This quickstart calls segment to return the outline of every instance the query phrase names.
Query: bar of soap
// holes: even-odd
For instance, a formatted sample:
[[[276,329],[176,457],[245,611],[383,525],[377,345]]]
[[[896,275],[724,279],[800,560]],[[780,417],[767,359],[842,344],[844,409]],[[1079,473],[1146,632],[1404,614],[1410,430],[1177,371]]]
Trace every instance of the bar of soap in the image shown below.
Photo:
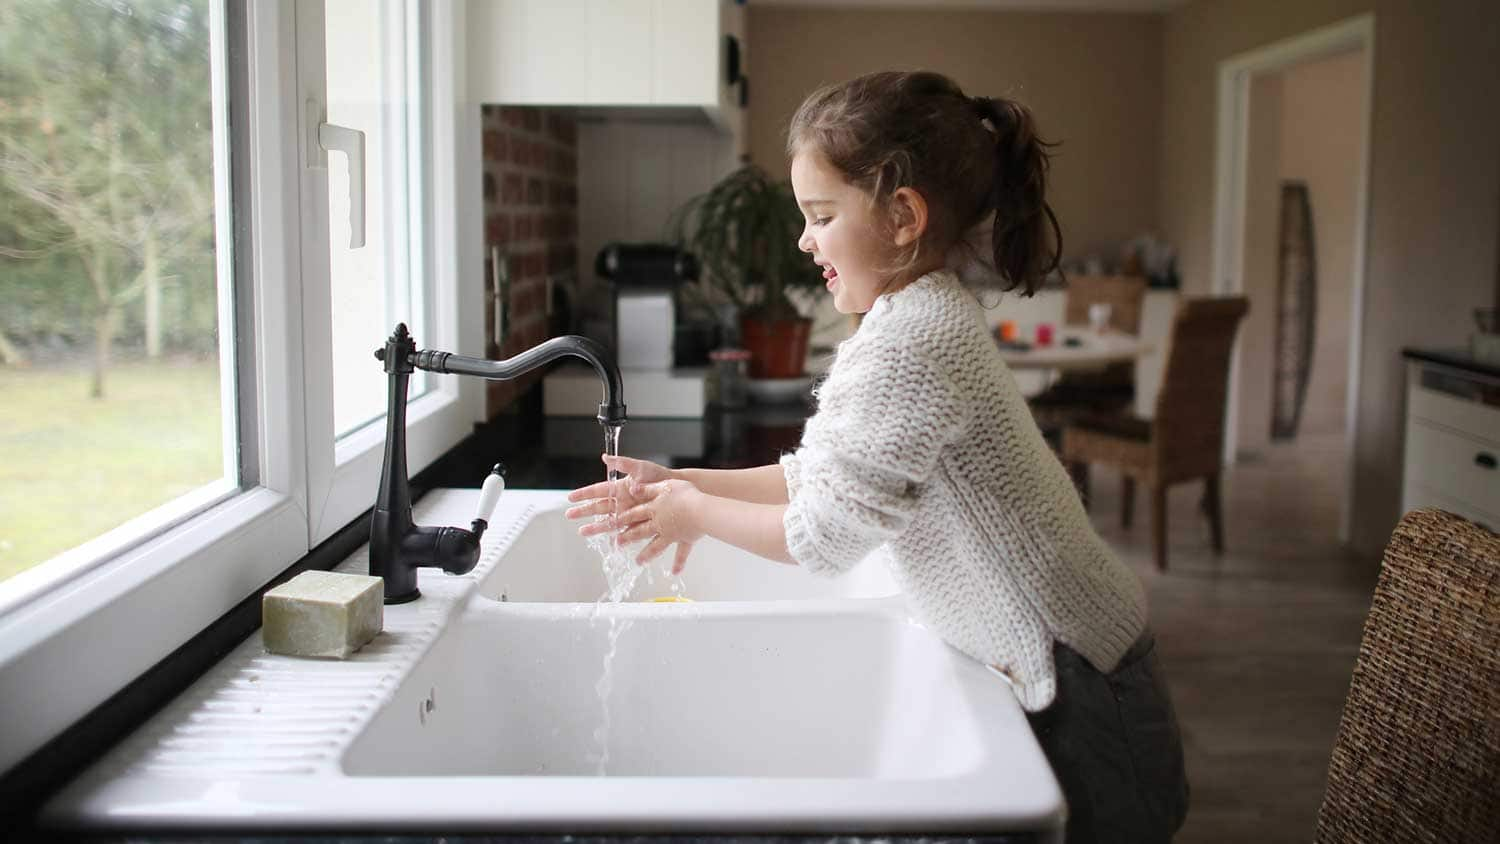
[[[345,659],[375,637],[383,629],[383,579],[378,577],[320,571],[306,571],[265,593],[262,601],[263,643],[268,652],[288,655]]]

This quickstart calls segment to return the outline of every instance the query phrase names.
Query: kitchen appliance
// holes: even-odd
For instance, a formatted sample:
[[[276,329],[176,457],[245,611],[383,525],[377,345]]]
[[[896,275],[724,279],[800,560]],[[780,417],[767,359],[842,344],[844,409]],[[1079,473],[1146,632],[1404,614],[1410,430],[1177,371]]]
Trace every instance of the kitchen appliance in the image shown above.
[[[635,244],[609,243],[597,254],[595,265],[597,275],[611,282],[617,359],[620,368],[660,371],[670,370],[674,362],[674,340],[677,328],[675,289],[682,281],[697,279],[698,263],[692,254],[666,244]]]

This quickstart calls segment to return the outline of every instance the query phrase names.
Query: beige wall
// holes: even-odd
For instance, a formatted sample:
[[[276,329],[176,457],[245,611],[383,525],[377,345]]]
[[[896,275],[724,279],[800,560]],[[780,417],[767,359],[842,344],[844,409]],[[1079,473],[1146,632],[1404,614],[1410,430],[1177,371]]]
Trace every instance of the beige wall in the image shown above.
[[[1162,17],[1150,15],[992,12],[969,10],[839,10],[748,6],[749,10],[750,158],[774,174],[785,175],[784,143],[787,123],[800,102],[816,87],[881,69],[927,69],[949,74],[970,94],[1013,97],[1032,107],[1045,138],[1062,143],[1054,160],[1050,196],[1064,228],[1066,255],[1079,258],[1103,249],[1111,259],[1125,239],[1158,228],[1162,49]]]
[[[1290,68],[1282,74],[1285,82],[1281,125],[1280,180],[1300,180],[1307,184],[1312,211],[1317,277],[1317,307],[1316,340],[1307,396],[1299,430],[1308,434],[1339,433],[1345,429],[1356,213],[1357,169],[1364,92],[1364,53],[1356,51]]]
[[[1253,308],[1241,329],[1238,452],[1253,452],[1269,444],[1274,363],[1275,305],[1280,276],[1279,249],[1281,185],[1291,180],[1306,182],[1312,210],[1318,296],[1316,338],[1311,375],[1299,431],[1310,435],[1344,432],[1352,286],[1358,149],[1363,93],[1363,52],[1351,52],[1256,76],[1252,81],[1249,128],[1244,288]]]
[[[1356,548],[1371,553],[1383,547],[1398,517],[1405,389],[1399,350],[1405,345],[1458,345],[1469,331],[1469,311],[1493,298],[1500,194],[1500,68],[1500,5],[1488,0],[1444,0],[1428,3],[1387,0],[1203,0],[1165,15],[1164,50],[1161,215],[1166,236],[1180,248],[1180,268],[1186,292],[1209,293],[1213,214],[1217,71],[1219,63],[1236,55],[1367,11],[1376,13],[1367,267],[1356,435],[1353,537]]]

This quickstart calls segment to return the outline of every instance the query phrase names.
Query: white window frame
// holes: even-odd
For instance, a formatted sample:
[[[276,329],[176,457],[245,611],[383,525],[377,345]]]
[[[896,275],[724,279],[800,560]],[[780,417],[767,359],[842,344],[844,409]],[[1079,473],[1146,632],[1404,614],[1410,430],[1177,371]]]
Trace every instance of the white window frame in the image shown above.
[[[453,208],[453,182],[436,180],[438,173],[453,173],[422,153],[452,148],[453,128],[436,105],[451,87],[451,68],[464,66],[454,59],[444,74],[409,54],[407,83],[425,98],[423,128],[412,147],[421,167],[410,171],[407,192],[423,226],[414,249],[418,258],[407,265],[420,277],[413,280],[413,305],[426,313],[427,336],[416,336],[420,347],[452,351],[462,348],[456,292],[459,278],[452,263],[439,262],[437,248],[424,248],[424,244],[455,243],[454,220],[435,219],[437,209]],[[320,543],[373,505],[382,468],[386,421],[383,416],[336,440],[332,401],[307,405],[309,545]],[[303,166],[302,217],[319,225],[306,226],[302,260],[305,365],[304,376],[309,396],[333,396],[334,374],[324,362],[331,357],[331,291],[327,232],[328,168]],[[434,380],[428,392],[410,402],[407,411],[407,452],[412,472],[427,465],[469,433],[475,420],[472,379],[430,375]],[[326,113],[325,42],[322,0],[298,0],[299,102],[318,102],[317,112]],[[455,11],[448,3],[413,7],[414,12],[442,19]],[[446,43],[441,53],[431,36],[423,46],[431,56],[450,55]],[[371,352],[385,339],[383,334],[370,337]],[[426,31],[437,32],[440,21],[433,21]],[[421,278],[431,279],[431,286],[421,290]]]
[[[331,397],[307,381],[304,348],[311,325],[328,326],[316,309],[318,292],[301,283],[306,205],[300,199],[305,156],[294,3],[244,3],[246,100],[247,126],[230,126],[231,142],[250,164],[247,196],[234,197],[233,210],[248,235],[235,248],[249,251],[249,271],[235,280],[252,286],[251,313],[237,315],[236,335],[254,349],[254,367],[241,366],[238,397],[248,486],[199,514],[0,614],[0,771],[9,770],[283,572],[313,546],[373,504],[384,427],[334,475],[326,470],[336,459],[331,434],[331,398],[326,398],[329,435],[318,454],[308,448],[319,411],[312,397]],[[460,278],[478,279],[481,196],[475,178],[461,179],[459,173],[479,174],[477,107],[463,108],[464,79],[453,70],[464,66],[463,4],[433,0],[428,31],[431,80],[430,138],[427,251],[436,283],[430,303],[439,328],[433,340],[455,350],[471,349],[483,339],[476,308],[459,308]],[[448,386],[411,405],[409,462],[414,472],[459,442],[482,417],[482,391],[474,378]],[[226,29],[221,8],[215,6],[213,28],[220,39]]]

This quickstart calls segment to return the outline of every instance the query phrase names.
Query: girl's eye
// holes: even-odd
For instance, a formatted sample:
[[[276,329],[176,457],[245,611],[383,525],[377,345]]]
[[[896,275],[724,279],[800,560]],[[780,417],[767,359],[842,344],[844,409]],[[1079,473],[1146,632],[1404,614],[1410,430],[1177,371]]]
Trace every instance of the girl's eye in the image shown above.
[[[817,226],[826,225],[831,218],[827,217],[822,217],[816,218],[812,221],[812,224]]]

